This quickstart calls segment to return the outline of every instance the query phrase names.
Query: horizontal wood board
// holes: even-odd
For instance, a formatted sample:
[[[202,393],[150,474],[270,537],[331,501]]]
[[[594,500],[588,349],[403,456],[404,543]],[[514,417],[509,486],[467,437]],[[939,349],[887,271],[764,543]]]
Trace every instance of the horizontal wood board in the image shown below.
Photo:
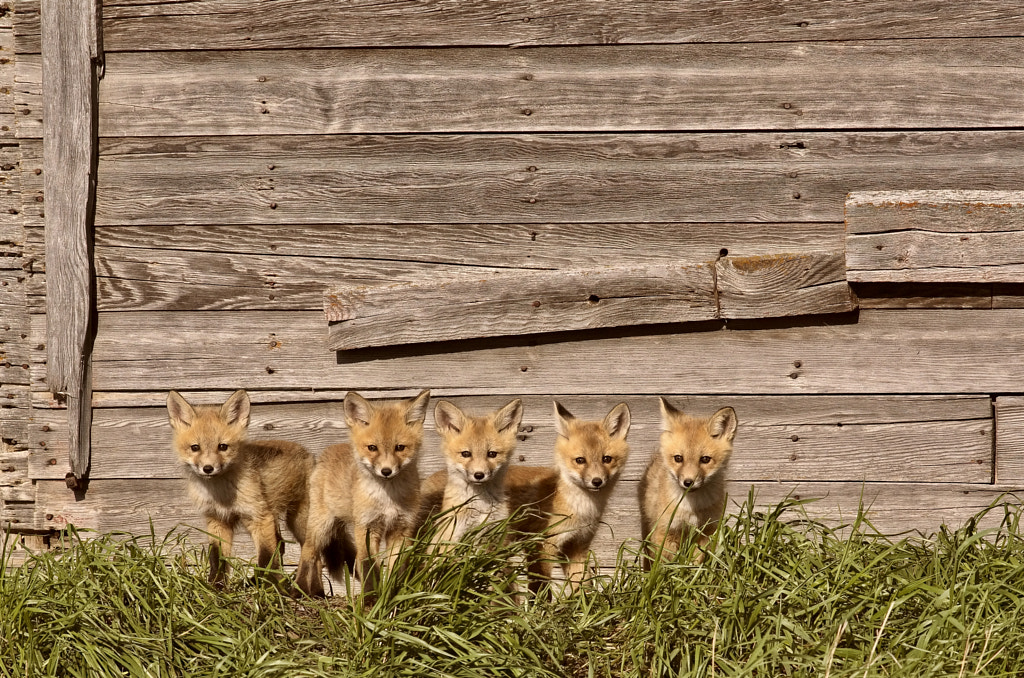
[[[942,525],[957,527],[986,508],[1004,501],[1015,501],[1018,495],[1005,495],[1021,488],[965,485],[830,483],[752,483],[737,481],[729,484],[730,499],[727,513],[735,513],[754,488],[756,505],[762,507],[797,498],[809,502],[789,511],[791,520],[816,519],[836,527],[852,522],[862,504],[866,510],[865,515],[875,528],[886,534],[933,533]],[[78,502],[62,481],[40,481],[34,527],[61,529],[72,523],[81,529],[103,532],[121,531],[148,536],[151,529],[160,538],[170,530],[182,526],[203,526],[184,491],[181,480],[94,481],[83,500]],[[635,482],[622,482],[615,489],[592,548],[600,564],[611,566],[622,543],[634,549],[640,534]],[[1004,513],[997,506],[982,523],[982,527],[995,527]],[[251,555],[247,535],[239,533],[240,556]],[[205,537],[193,532],[196,541],[205,541]]]
[[[882,0],[796,0],[782,4],[762,0],[734,4],[703,0],[666,3],[649,0],[615,4],[587,1],[516,0],[498,5],[480,0],[428,0],[414,4],[393,2],[371,4],[327,3],[314,0],[281,0],[271,12],[256,11],[250,0],[206,0],[157,3],[135,0],[108,4],[103,8],[105,48],[109,51],[168,49],[227,49],[477,44],[494,45],[593,44],[691,42],[737,42],[852,39],[962,37],[1017,35],[1024,33],[1024,16],[1019,7],[999,0],[982,0],[964,5],[935,0],[896,4]],[[19,23],[26,52],[31,50],[33,25],[31,8],[38,3],[19,0]]]
[[[1016,190],[1024,179],[1024,167],[1020,162],[1024,132],[810,132],[745,134],[377,135],[101,139],[96,225],[399,223],[492,223],[734,221],[842,221],[847,192],[889,189],[896,175],[905,189],[953,189]]]
[[[767,397],[671,397],[684,411],[705,416],[728,404],[736,409],[741,423],[730,473],[733,478],[748,480],[781,480],[990,483],[992,479],[993,425],[990,398],[975,396],[896,397]],[[165,407],[155,408],[106,408],[94,410],[93,438],[96,451],[90,476],[94,479],[178,477],[181,473],[170,446],[170,430]],[[637,481],[657,447],[661,430],[658,398],[629,396],[566,396],[525,396],[524,415],[513,463],[550,466],[555,436],[552,401],[556,399],[582,419],[600,419],[620,401],[631,406],[630,455],[622,478]],[[282,438],[299,442],[315,454],[332,444],[349,440],[340,397],[334,401],[254,406],[250,435],[258,439]],[[63,412],[38,410],[30,430],[29,474],[32,479],[60,479],[65,475]],[[444,467],[432,414],[428,418],[421,459],[423,476]],[[515,396],[446,398],[472,413],[497,409]],[[196,402],[215,402],[207,396]]]
[[[1024,120],[1024,38],[975,39],[609,47],[576,47],[511,50],[501,48],[170,52],[109,54],[98,94],[100,137],[373,133],[772,130],[1020,127]],[[21,89],[36,90],[38,86],[22,82]],[[30,67],[23,74],[39,73]]]
[[[1024,191],[891,191],[853,193],[847,198],[846,209],[848,278],[853,281],[874,282],[901,282],[978,283],[991,282],[1024,283]]]
[[[1022,310],[865,310],[855,314],[762,323],[752,332],[741,322],[678,325],[537,336],[528,341],[466,341],[397,349],[370,349],[337,355],[325,349],[322,340],[326,332],[322,312],[146,312],[100,313],[94,356],[96,390],[233,389],[328,389],[459,388],[464,393],[544,394],[553,392],[658,394],[684,391],[697,394],[1015,393],[1024,382]]]
[[[624,265],[543,271],[511,271],[426,277],[420,280],[380,284],[334,286],[325,296],[325,310],[329,322],[327,346],[331,349],[349,349],[506,335],[731,318],[754,318],[851,311],[856,304],[845,280],[845,261],[841,253],[779,254],[749,257],[719,257],[711,261],[668,264]]]

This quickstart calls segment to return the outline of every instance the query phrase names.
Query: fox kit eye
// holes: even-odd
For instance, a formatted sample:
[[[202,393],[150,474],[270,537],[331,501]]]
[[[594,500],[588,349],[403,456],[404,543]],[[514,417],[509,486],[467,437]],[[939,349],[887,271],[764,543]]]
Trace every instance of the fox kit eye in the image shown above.
[[[395,451],[400,452],[405,450],[406,446],[402,444],[397,444],[399,445],[395,445]]]
[[[200,451],[200,445],[196,444],[191,444],[190,448],[192,452],[196,452]]]
[[[225,443],[221,443],[219,444],[218,445],[218,451],[222,452],[227,450],[229,446]]]
[[[576,457],[575,460],[574,460],[576,464],[581,465],[587,464],[586,463],[586,459],[583,457]]]
[[[469,458],[472,456],[472,452],[469,450],[464,450],[460,453],[463,458]]]
[[[684,461],[684,457],[681,455],[675,455],[673,458],[676,463],[681,463]]]
[[[487,453],[487,457],[490,458],[495,458],[498,456],[498,452],[494,450],[489,450]]]
[[[378,451],[378,449],[377,445],[371,444],[367,446],[368,451],[374,452]]]
[[[612,462],[612,457],[608,455],[606,455],[602,457],[602,461],[604,464],[608,464]]]
[[[705,455],[699,458],[701,459],[699,460],[701,464],[707,464],[711,462],[711,457],[707,455]]]

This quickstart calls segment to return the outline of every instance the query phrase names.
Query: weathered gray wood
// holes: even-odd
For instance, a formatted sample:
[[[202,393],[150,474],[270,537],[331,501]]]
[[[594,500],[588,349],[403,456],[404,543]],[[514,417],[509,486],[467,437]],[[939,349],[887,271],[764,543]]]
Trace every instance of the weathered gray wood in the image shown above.
[[[1024,282],[1024,191],[899,191],[852,193],[846,200],[848,278],[853,281],[876,282],[1014,282]]]
[[[945,189],[972,185],[995,190],[1017,189],[1024,180],[1024,131],[973,132],[676,134],[444,135],[166,138],[102,140],[96,220],[99,225],[189,224],[484,223],[739,221],[841,221],[847,192],[888,188],[896,175],[907,189]]]
[[[752,324],[748,321],[731,321],[726,332],[718,325],[652,330],[597,330],[524,342],[463,342],[422,352],[410,349],[371,349],[339,356],[322,348],[323,312],[146,312],[101,314],[94,356],[94,385],[97,390],[229,389],[323,389],[460,388],[464,394],[494,392],[521,394],[566,393],[589,394],[614,393],[654,394],[684,391],[697,394],[1014,393],[1024,381],[1024,364],[1017,357],[1024,349],[1024,311],[1018,310],[940,310],[862,311],[857,315]]]
[[[994,411],[996,427],[995,452],[995,481],[1001,484],[1024,484],[1024,397],[1016,396],[999,396],[994,403]]]
[[[1024,18],[1018,6],[997,0],[955,4],[941,0],[929,0],[900,4],[877,0],[838,1],[802,0],[782,4],[767,2],[722,3],[711,0],[687,0],[668,4],[651,0],[616,4],[586,1],[519,0],[497,4],[480,1],[431,0],[414,4],[392,2],[367,5],[350,2],[317,2],[313,0],[285,0],[268,13],[250,1],[236,0],[155,3],[136,2],[111,4],[104,8],[104,38],[112,50],[163,49],[246,49],[276,47],[324,47],[477,44],[517,45],[653,42],[726,42],[1002,35],[1020,35],[1024,30]]]
[[[990,483],[992,476],[992,412],[988,397],[833,397],[825,396],[745,397],[672,398],[694,414],[708,414],[725,405],[736,407],[742,425],[730,473],[733,478],[751,480],[782,480]],[[170,431],[164,407],[99,409],[95,414],[93,442],[97,451],[90,479],[141,478],[176,478],[181,473],[170,447]],[[556,397],[580,417],[598,420],[620,401],[628,402],[633,416],[629,439],[632,450],[622,478],[638,481],[658,444],[661,429],[658,401],[652,396],[525,396],[525,413],[515,457],[516,463],[550,466],[556,433],[550,410]],[[283,438],[299,442],[315,453],[348,439],[340,396],[333,401],[255,406],[250,430],[252,438]],[[59,411],[44,411],[35,415],[30,434],[29,478],[56,479],[64,477],[63,450],[66,445]],[[444,467],[431,417],[428,421],[421,466],[424,475]],[[487,412],[507,403],[513,395],[449,398],[470,412]],[[198,402],[219,402],[207,395]]]
[[[623,265],[543,271],[503,271],[424,276],[422,280],[371,285],[349,284],[334,287],[325,296],[325,311],[329,322],[327,347],[334,350],[596,328],[730,318],[753,318],[850,311],[854,305],[845,277],[844,261],[841,253],[815,253],[721,258],[717,261],[693,261],[670,264]]]
[[[91,389],[88,370],[91,314],[93,307],[90,237],[95,144],[94,123],[96,72],[94,63],[97,53],[96,0],[43,0],[42,20],[44,103],[46,126],[44,141],[44,184],[48,199],[46,211],[47,314],[60,322],[48,322],[47,343],[48,350],[47,380],[51,391],[68,393],[69,403],[70,461],[69,484],[82,477],[88,472],[90,453],[89,442]]]
[[[17,137],[42,139],[43,134],[43,97],[42,74],[43,70],[41,54],[25,55],[19,52],[15,61],[14,75],[11,96],[15,121],[15,133]]]
[[[161,227],[104,227],[96,233],[97,302],[99,310],[321,309],[324,289],[327,282],[344,281],[348,284],[424,279],[436,274],[492,267],[538,269],[686,261],[712,261],[724,250],[741,257],[784,252],[842,251],[843,233],[842,224],[806,224],[636,224],[625,228],[617,224],[380,225]]]
[[[814,500],[788,513],[790,519],[797,520],[805,516],[834,526],[849,525],[862,503],[866,509],[866,516],[879,531],[888,534],[912,532],[933,533],[943,524],[957,527],[991,505],[1014,500],[1001,494],[1008,488],[983,485],[876,483],[751,483],[740,481],[730,483],[727,515],[735,514],[754,488],[756,507],[775,505],[788,497]],[[60,482],[40,481],[33,527],[61,529],[69,524],[101,532],[124,531],[147,536],[151,528],[159,539],[170,530],[202,525],[179,480],[117,481],[96,480],[92,483],[88,495],[80,501]],[[592,548],[601,565],[612,565],[621,544],[634,549],[640,534],[635,482],[622,482],[615,490]],[[246,557],[249,553],[247,536],[240,530],[237,536],[240,556]],[[996,507],[981,527],[998,526],[1002,511]],[[199,543],[206,538],[192,531]]]
[[[398,50],[325,50],[176,52],[111,54],[99,94],[101,137],[428,132],[517,132],[788,129],[941,128],[1011,127],[1024,125],[1024,38],[972,39],[850,42],[574,47],[528,50],[483,48]]]
[[[582,329],[658,323],[709,320],[718,317],[713,272],[714,262],[692,263],[597,267],[548,271],[501,271],[425,277],[422,281],[335,287],[325,295],[325,311],[329,325],[327,347],[333,350]]]

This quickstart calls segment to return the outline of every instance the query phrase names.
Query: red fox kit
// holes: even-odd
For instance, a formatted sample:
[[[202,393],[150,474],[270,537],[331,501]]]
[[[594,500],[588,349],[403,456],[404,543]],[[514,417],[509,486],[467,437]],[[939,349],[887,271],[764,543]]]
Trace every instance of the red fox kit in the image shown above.
[[[735,411],[730,406],[720,409],[709,417],[700,418],[686,415],[661,398],[662,430],[659,449],[648,466],[639,487],[642,533],[647,540],[643,565],[649,570],[653,559],[661,549],[667,558],[675,558],[686,539],[695,538],[700,547],[705,546],[716,529],[726,506],[726,472],[738,423]],[[695,558],[698,563],[703,561],[703,551],[698,551]]]
[[[349,392],[344,399],[344,411],[352,443],[333,445],[322,452],[310,479],[310,512],[297,575],[298,586],[309,596],[323,596],[321,572],[325,562],[336,579],[342,577],[341,562],[351,565],[365,592],[372,591],[377,583],[381,554],[385,552],[389,567],[394,565],[401,547],[415,529],[419,508],[418,453],[422,444],[424,419],[431,392],[424,390],[417,397],[399,401],[371,403],[355,392]]]
[[[234,530],[239,522],[250,534],[257,550],[257,562],[260,567],[279,567],[283,545],[278,520],[283,517],[288,527],[299,542],[303,541],[308,509],[306,488],[314,458],[299,444],[281,440],[247,441],[246,435],[250,414],[250,400],[244,390],[238,390],[221,406],[192,406],[177,392],[169,391],[167,406],[173,433],[173,447],[187,472],[188,487],[194,503],[207,520],[207,530],[210,535],[210,582],[222,585],[228,573],[228,564],[221,558],[231,556]]]
[[[630,411],[625,403],[617,404],[601,422],[578,420],[557,401],[554,406],[558,436],[555,446],[555,468],[511,466],[506,483],[510,511],[525,508],[524,517],[516,522],[516,529],[526,532],[538,533],[548,529],[543,548],[543,557],[537,558],[534,553],[530,565],[530,589],[537,592],[543,580],[550,579],[552,561],[560,561],[573,590],[577,590],[582,580],[590,547],[609,497],[630,452],[626,439],[630,425]]]
[[[507,516],[505,480],[509,462],[516,446],[516,434],[523,415],[522,401],[517,398],[494,412],[481,416],[469,416],[449,401],[439,401],[435,408],[435,423],[442,440],[441,450],[448,468],[432,475],[424,482],[422,490],[423,504],[421,511],[425,519],[431,513],[444,513],[443,522],[433,536],[432,545],[439,550],[446,550],[443,544],[458,541],[471,529],[489,520],[500,520]]]

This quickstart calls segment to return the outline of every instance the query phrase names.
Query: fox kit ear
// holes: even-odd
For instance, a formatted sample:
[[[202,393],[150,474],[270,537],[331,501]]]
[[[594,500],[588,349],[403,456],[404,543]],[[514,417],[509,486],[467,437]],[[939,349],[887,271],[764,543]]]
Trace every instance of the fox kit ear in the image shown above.
[[[662,430],[667,431],[671,430],[671,424],[675,416],[681,413],[681,411],[668,402],[664,397],[659,397],[660,408],[662,417]]]
[[[426,412],[430,397],[429,389],[423,391],[414,398],[408,406],[406,413],[406,424],[422,424],[426,416]]]
[[[629,409],[626,403],[620,403],[613,408],[606,416],[602,423],[603,427],[611,437],[615,438],[626,439],[631,422],[631,418]]]
[[[436,403],[434,415],[435,423],[437,431],[442,434],[455,433],[461,433],[465,425],[465,415],[457,406],[450,402],[442,400]]]
[[[250,413],[250,400],[245,390],[236,390],[221,407],[220,413],[225,422],[231,426],[237,426],[241,428],[247,428],[249,423]]]
[[[346,423],[350,428],[356,425],[368,425],[374,408],[367,400],[357,393],[349,391],[344,398],[343,406]]]
[[[523,415],[523,408],[521,399],[515,399],[497,411],[494,417],[494,424],[499,433],[504,433],[510,429],[514,432],[517,430]]]
[[[554,411],[557,431],[560,436],[568,438],[569,434],[569,423],[576,418],[556,400],[554,403]]]
[[[195,412],[192,406],[177,392],[172,390],[168,393],[167,406],[170,423],[174,429],[179,430],[184,429],[191,425],[194,419]]]
[[[724,407],[713,414],[708,424],[708,430],[711,436],[715,438],[723,438],[730,442],[734,439],[738,423],[737,415],[733,408],[729,407]]]

